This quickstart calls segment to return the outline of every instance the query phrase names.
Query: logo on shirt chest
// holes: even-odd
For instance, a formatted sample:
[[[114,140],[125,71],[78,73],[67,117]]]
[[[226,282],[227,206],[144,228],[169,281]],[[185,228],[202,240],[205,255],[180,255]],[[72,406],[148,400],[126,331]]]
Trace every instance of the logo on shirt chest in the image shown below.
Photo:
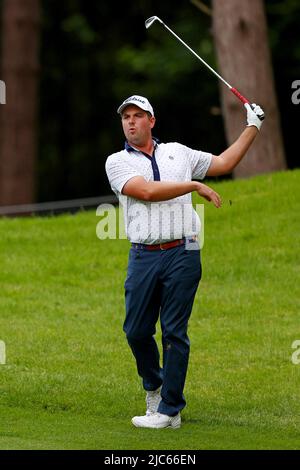
[[[171,160],[174,160],[174,156],[170,155],[167,157]]]

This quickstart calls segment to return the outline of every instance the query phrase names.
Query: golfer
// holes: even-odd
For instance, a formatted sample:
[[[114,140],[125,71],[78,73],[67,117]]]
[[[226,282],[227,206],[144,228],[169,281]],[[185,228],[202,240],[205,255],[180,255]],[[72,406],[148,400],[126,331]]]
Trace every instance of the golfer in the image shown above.
[[[136,361],[138,374],[142,379],[146,395],[146,415],[132,418],[132,422],[136,427],[155,428],[179,428],[181,424],[181,411],[186,404],[183,393],[188,365],[189,353],[188,323],[198,285],[201,278],[201,264],[198,237],[201,221],[192,206],[191,192],[196,192],[219,208],[221,204],[220,196],[213,190],[197,180],[202,180],[207,176],[216,176],[230,173],[242,159],[258,133],[262,123],[259,117],[264,115],[260,106],[246,104],[247,114],[247,126],[237,140],[219,156],[189,148],[179,143],[161,143],[151,135],[156,122],[153,109],[146,97],[135,95],[125,100],[118,109],[126,139],[124,150],[110,155],[106,162],[106,171],[112,189],[118,197],[124,209],[125,229],[131,245],[125,289],[126,314],[124,330]],[[158,348],[154,338],[158,317],[161,323],[163,354],[163,363],[161,368]]]

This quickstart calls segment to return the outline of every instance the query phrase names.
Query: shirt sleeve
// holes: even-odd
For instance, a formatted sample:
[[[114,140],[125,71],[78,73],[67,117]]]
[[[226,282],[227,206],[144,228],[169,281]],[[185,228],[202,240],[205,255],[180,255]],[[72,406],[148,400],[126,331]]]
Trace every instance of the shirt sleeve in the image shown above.
[[[212,154],[210,153],[192,149],[184,146],[185,147],[185,151],[191,165],[192,174],[192,178],[201,180],[205,178],[207,172],[210,166],[212,158]]]
[[[105,166],[107,176],[112,189],[116,194],[121,194],[124,186],[130,179],[137,176],[142,176],[125,161],[122,161],[122,158],[115,155],[111,155],[107,160]]]

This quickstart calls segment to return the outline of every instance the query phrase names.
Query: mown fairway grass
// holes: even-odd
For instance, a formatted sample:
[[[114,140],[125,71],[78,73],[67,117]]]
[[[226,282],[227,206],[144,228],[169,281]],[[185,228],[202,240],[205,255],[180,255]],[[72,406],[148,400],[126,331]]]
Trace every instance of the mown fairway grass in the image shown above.
[[[124,312],[123,290],[129,245],[128,241],[98,241],[95,232],[98,221],[94,211],[72,215],[44,218],[0,219],[0,314],[0,340],[6,341],[7,363],[0,366],[0,449],[300,449],[300,365],[294,365],[291,360],[293,340],[300,339],[300,195],[300,171],[290,171],[239,181],[231,181],[211,184],[222,196],[224,203],[221,210],[205,203],[205,244],[202,252],[203,276],[197,295],[190,323],[191,356],[185,391],[187,406],[182,414],[183,426],[178,430],[146,430],[133,428],[130,421],[133,415],[145,413],[144,395],[122,327]]]

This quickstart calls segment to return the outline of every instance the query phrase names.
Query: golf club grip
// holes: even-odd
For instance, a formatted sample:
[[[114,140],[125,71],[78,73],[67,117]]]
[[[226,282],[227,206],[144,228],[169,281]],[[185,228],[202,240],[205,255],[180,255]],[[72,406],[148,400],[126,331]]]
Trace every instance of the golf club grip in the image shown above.
[[[232,93],[236,95],[244,104],[249,103],[249,100],[248,100],[242,95],[241,94],[236,88],[233,87],[230,89]]]
[[[232,87],[231,90],[244,104],[248,103],[254,112],[255,106],[248,101],[244,96],[240,94],[238,90]],[[258,118],[262,121],[263,121],[265,117],[264,113],[263,115],[257,115]]]

